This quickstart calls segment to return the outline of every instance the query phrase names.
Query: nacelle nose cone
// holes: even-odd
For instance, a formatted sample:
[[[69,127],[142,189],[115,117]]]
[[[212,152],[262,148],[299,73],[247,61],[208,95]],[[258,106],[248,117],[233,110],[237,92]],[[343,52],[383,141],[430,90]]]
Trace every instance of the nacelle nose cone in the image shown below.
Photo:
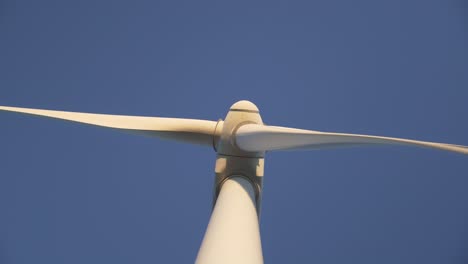
[[[259,112],[259,110],[257,106],[251,102],[246,100],[242,100],[233,104],[230,108],[230,110],[239,111],[246,111]]]

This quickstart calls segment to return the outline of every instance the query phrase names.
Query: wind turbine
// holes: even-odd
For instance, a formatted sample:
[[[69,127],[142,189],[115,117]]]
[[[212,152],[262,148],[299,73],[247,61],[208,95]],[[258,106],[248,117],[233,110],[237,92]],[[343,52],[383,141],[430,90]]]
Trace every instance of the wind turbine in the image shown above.
[[[317,149],[332,147],[384,144],[408,145],[438,149],[468,154],[468,146],[428,142],[406,139],[376,136],[325,132],[264,125],[258,109],[254,104],[248,101],[239,101],[231,106],[224,121],[214,121],[191,119],[133,116],[111,115],[45,110],[14,107],[0,106],[0,110],[60,119],[121,130],[132,133],[169,139],[213,147],[217,154],[215,172],[213,211],[196,260],[199,264],[240,263],[263,263],[259,226],[259,222],[264,166],[265,151],[284,150]]]

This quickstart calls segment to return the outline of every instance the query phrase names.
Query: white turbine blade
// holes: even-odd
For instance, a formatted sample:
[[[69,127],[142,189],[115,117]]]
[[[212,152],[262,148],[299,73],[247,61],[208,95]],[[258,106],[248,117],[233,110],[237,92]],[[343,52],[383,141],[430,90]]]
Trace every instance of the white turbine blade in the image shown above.
[[[237,146],[244,151],[258,152],[259,151],[278,150],[311,149],[357,145],[382,144],[391,144],[410,145],[422,147],[432,148],[468,154],[468,147],[466,146],[429,142],[406,139],[366,135],[336,133],[332,133],[273,126],[267,126],[252,124],[248,124],[240,127],[237,131],[235,138]]]
[[[117,129],[130,132],[169,139],[171,139],[204,145],[212,145],[214,133],[217,122],[204,120],[171,118],[132,116],[117,115],[97,114],[59,111],[36,109],[14,107],[0,106],[0,110],[53,118],[60,119],[104,127]]]

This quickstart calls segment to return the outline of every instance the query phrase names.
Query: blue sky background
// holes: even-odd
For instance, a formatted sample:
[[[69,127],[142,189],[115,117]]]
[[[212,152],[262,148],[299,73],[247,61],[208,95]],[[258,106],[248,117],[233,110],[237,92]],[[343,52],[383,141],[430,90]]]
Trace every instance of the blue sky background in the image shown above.
[[[326,1],[103,1],[1,0],[0,5],[0,105],[102,113],[195,118],[215,120],[224,117],[230,105],[241,98],[257,103],[267,124],[297,127],[316,130],[383,135],[468,145],[468,8],[464,0]],[[215,154],[212,149],[125,134],[100,128],[0,112],[0,263],[191,263],[195,258],[210,215]],[[272,263],[468,263],[468,157],[448,152],[402,147],[369,147],[303,152],[276,152],[267,154],[261,228],[265,262]]]

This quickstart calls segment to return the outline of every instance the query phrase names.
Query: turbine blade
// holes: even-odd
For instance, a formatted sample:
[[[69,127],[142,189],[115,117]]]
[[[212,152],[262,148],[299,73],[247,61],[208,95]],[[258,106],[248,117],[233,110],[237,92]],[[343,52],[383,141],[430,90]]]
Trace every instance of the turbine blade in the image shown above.
[[[204,120],[173,118],[151,117],[118,115],[96,114],[36,109],[14,107],[0,106],[0,110],[40,116],[59,119],[121,130],[134,133],[187,142],[204,145],[213,145],[213,138],[217,122]]]
[[[322,148],[347,146],[356,145],[383,144],[392,144],[409,145],[422,147],[433,148],[461,153],[468,154],[468,146],[429,142],[406,139],[366,135],[338,133],[332,133],[315,131],[273,126],[267,126],[252,124],[247,124],[239,128],[236,133],[235,142],[240,149],[253,152],[273,150],[315,149]]]

